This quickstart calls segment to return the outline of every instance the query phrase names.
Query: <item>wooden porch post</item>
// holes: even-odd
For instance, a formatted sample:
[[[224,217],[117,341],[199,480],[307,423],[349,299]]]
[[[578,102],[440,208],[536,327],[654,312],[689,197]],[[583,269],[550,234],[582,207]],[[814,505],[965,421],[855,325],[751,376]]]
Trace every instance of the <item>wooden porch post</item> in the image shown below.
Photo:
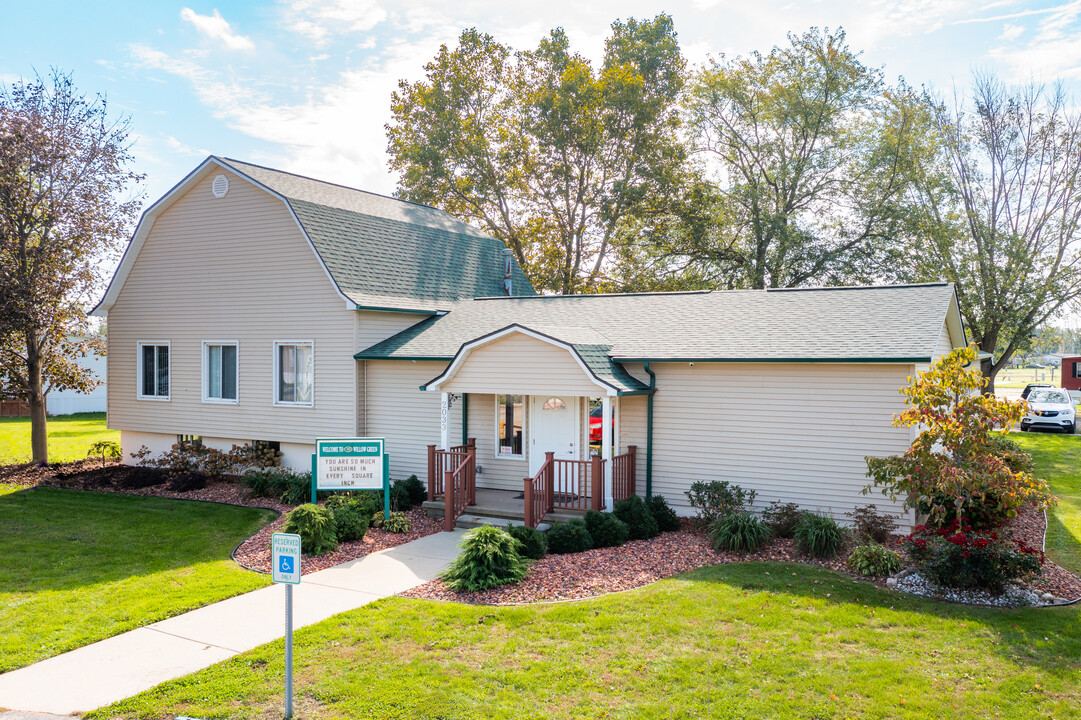
[[[613,440],[612,431],[612,399],[608,397],[602,397],[602,456],[605,462],[603,467],[604,479],[604,490],[605,506],[609,509],[614,508],[612,477],[612,444]]]
[[[535,528],[538,524],[534,516],[534,507],[533,484],[531,478],[525,478],[523,490],[524,500],[524,525]]]
[[[591,458],[591,509],[598,511],[602,510],[604,506],[603,501],[603,480],[602,461],[599,455],[593,455]]]
[[[453,473],[447,470],[444,475],[444,496],[445,500],[444,509],[444,530],[449,532],[454,530],[456,521],[455,512],[455,495]]]
[[[637,445],[628,445],[629,462],[627,484],[628,496],[636,494],[636,457]]]
[[[428,500],[432,502],[435,498],[435,483],[437,470],[435,466],[435,457],[436,445],[428,445],[427,456],[428,477],[427,478]]]
[[[466,444],[466,450],[470,460],[468,476],[469,484],[466,505],[476,505],[476,472],[477,468],[476,453],[476,442],[475,438],[468,438]]]
[[[544,494],[544,501],[545,513],[554,509],[555,464],[554,455],[554,451],[547,451],[545,454],[546,460],[544,465],[545,469],[542,473],[542,491]]]

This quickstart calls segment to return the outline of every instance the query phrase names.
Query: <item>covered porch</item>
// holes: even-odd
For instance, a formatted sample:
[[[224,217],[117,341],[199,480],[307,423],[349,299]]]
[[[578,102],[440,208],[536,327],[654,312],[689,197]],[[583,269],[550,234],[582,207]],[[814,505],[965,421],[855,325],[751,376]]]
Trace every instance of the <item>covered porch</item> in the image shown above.
[[[569,342],[514,325],[463,344],[443,373],[423,386],[421,390],[440,393],[440,443],[428,447],[428,476],[429,500],[443,499],[448,528],[465,509],[476,505],[478,488],[515,492],[507,499],[521,503],[521,520],[534,528],[550,513],[583,513],[588,510],[610,510],[615,502],[635,494],[638,445],[623,428],[629,424],[645,426],[645,398],[652,390],[608,357],[606,345]],[[452,445],[452,425],[457,425],[460,412],[461,444]]]

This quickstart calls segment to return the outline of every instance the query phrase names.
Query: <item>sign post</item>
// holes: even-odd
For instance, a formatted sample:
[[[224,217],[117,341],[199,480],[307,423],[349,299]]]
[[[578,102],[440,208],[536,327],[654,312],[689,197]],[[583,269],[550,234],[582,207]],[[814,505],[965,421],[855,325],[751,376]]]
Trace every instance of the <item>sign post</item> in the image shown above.
[[[292,674],[293,664],[292,607],[292,585],[299,584],[301,577],[301,539],[299,535],[286,533],[273,533],[272,538],[272,579],[274,583],[285,584],[286,597],[285,612],[285,719],[291,718],[293,714],[293,681]]]
[[[312,476],[311,503],[316,504],[318,491],[384,490],[384,515],[389,518],[389,456],[385,451],[385,438],[341,438],[337,439],[320,439],[316,441],[316,452],[312,457]]]

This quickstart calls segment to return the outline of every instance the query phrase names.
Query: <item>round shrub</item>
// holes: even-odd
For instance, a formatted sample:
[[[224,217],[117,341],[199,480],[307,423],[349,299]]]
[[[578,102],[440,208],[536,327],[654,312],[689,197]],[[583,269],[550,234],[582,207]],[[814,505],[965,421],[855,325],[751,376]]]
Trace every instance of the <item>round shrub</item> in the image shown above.
[[[805,512],[794,529],[793,536],[797,549],[804,553],[820,559],[831,558],[835,556],[843,544],[845,539],[844,531],[829,515]]]
[[[593,539],[594,547],[615,547],[623,544],[629,539],[629,530],[628,525],[610,513],[605,513],[589,510],[584,517],[585,525]]]
[[[782,503],[774,500],[762,513],[762,520],[777,538],[792,538],[796,527],[802,517],[803,512],[796,503]]]
[[[857,537],[872,544],[881,544],[887,542],[897,526],[896,517],[887,513],[878,513],[876,505],[871,504],[855,509],[845,515],[853,519],[853,529]]]
[[[869,544],[856,547],[847,560],[848,567],[859,574],[867,576],[885,576],[894,574],[902,568],[902,561],[900,555],[894,551],[877,544]]]
[[[390,512],[388,517],[384,518],[384,514],[381,510],[373,515],[373,524],[381,528],[385,531],[393,533],[407,533],[411,528],[411,524],[409,519],[403,512],[397,511]]]
[[[167,487],[170,491],[183,493],[206,488],[209,476],[201,472],[194,471],[192,472],[183,472],[173,475]]]
[[[624,500],[618,501],[614,504],[613,514],[627,525],[630,533],[630,539],[649,539],[655,537],[659,532],[658,524],[641,498],[637,496],[632,496]]]
[[[311,555],[319,555],[337,548],[334,519],[329,509],[308,503],[300,505],[289,512],[283,528],[284,532],[298,534],[301,538],[301,548],[304,553]]]
[[[509,534],[520,543],[519,552],[525,558],[536,560],[543,558],[548,552],[548,543],[546,535],[534,528],[523,525],[510,525],[506,529]]]
[[[680,522],[675,510],[670,507],[666,499],[660,495],[653,495],[644,501],[650,513],[657,523],[660,532],[667,532],[680,530]]]
[[[424,483],[415,475],[411,475],[407,479],[394,482],[395,487],[400,486],[408,498],[411,507],[415,507],[424,503],[427,499],[427,489]]]
[[[765,545],[772,538],[772,532],[762,521],[755,516],[745,511],[741,511],[722,516],[716,519],[710,527],[710,538],[715,548],[720,551],[732,551],[742,553],[748,553],[756,551]]]
[[[1045,560],[1043,552],[995,531],[983,532],[955,521],[946,527],[936,529],[918,525],[911,535],[903,539],[902,543],[914,563],[925,576],[942,586],[961,588],[981,588],[1000,593],[1009,581],[1040,574]]]
[[[461,543],[462,551],[448,569],[439,576],[449,588],[456,591],[480,591],[507,584],[518,582],[525,577],[529,567],[517,550],[518,542],[505,531],[491,525],[485,525],[466,532]]]
[[[159,485],[166,482],[169,478],[165,471],[154,468],[142,466],[122,466],[123,470],[119,477],[118,483],[122,487],[128,489],[139,489]]]
[[[352,542],[362,540],[367,531],[369,526],[369,516],[361,512],[353,503],[333,510],[333,515],[337,542]]]
[[[565,554],[581,552],[590,549],[595,545],[591,536],[583,521],[577,519],[573,519],[567,522],[555,522],[547,532],[548,552],[554,554]]]

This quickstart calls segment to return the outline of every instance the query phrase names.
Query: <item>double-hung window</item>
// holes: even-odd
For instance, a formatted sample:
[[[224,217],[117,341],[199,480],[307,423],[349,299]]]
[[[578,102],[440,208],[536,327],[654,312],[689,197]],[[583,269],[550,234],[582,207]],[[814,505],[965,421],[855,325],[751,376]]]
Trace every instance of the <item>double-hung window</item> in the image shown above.
[[[506,457],[523,457],[524,403],[524,395],[496,395],[496,418],[495,427],[497,436],[496,451],[497,456]]]
[[[168,342],[163,343],[153,342],[139,342],[138,347],[137,363],[138,367],[138,398],[143,399],[170,400],[170,347]]]
[[[236,403],[238,399],[238,344],[234,342],[203,342],[203,402]]]
[[[314,357],[312,341],[283,341],[274,343],[275,389],[274,403],[281,405],[312,406],[314,399]]]

